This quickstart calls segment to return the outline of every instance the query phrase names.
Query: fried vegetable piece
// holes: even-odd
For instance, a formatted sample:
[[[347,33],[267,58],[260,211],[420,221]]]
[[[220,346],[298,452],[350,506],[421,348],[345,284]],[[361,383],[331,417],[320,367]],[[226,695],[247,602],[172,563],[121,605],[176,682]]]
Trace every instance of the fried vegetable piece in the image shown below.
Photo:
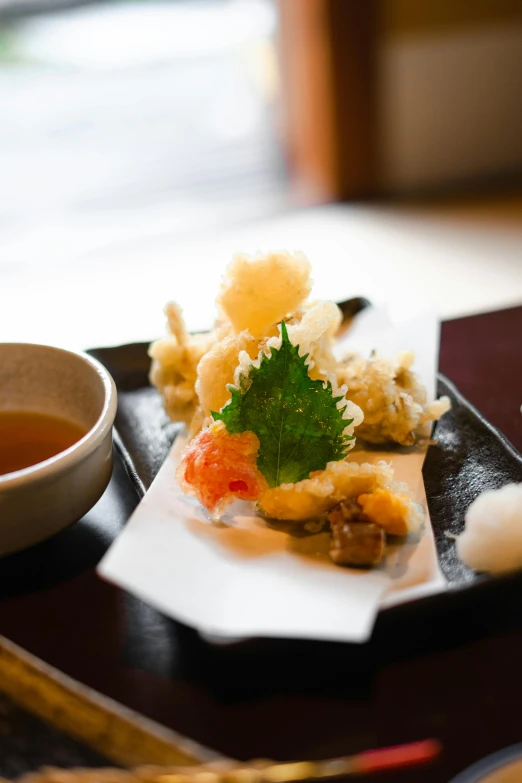
[[[250,358],[256,358],[259,351],[259,341],[251,336],[246,329],[238,334],[230,334],[217,341],[201,359],[198,365],[195,389],[200,405],[203,410],[204,418],[209,416],[212,410],[219,411],[230,399],[231,393],[228,387],[234,380],[234,374],[239,361],[239,355],[244,351]]]
[[[409,351],[398,355],[394,360],[375,355],[367,359],[354,353],[337,366],[337,375],[339,384],[346,384],[348,391],[347,397],[360,407],[364,414],[364,420],[357,432],[357,436],[371,443],[382,443],[395,442],[401,445],[413,445],[416,441],[419,429],[427,422],[438,420],[450,407],[450,401],[446,396],[429,403],[427,399],[426,390],[415,373],[411,369],[415,356]]]
[[[294,484],[283,484],[277,487],[268,489],[260,496],[259,504],[263,513],[271,518],[300,521],[314,519],[328,511],[340,502],[349,498],[355,498],[360,494],[373,492],[377,487],[390,485],[393,478],[393,471],[386,462],[381,461],[376,465],[365,463],[361,464],[344,460],[329,463],[325,470],[311,474],[310,478]]]
[[[214,518],[219,518],[228,504],[237,499],[255,501],[267,487],[266,481],[256,465],[259,446],[259,440],[255,434],[247,431],[239,434],[229,434],[221,421],[201,431],[191,442],[185,451],[177,473],[182,488],[188,493],[195,495],[201,504],[208,509]]]
[[[309,261],[304,254],[281,251],[251,256],[244,254],[236,254],[228,267],[218,300],[218,305],[237,333],[247,329],[255,337],[262,338],[270,327],[279,322],[287,315],[294,313],[308,296],[311,289],[310,273],[311,269]]]
[[[379,564],[382,559],[385,543],[385,531],[370,520],[364,513],[360,505],[354,500],[347,500],[340,503],[332,509],[328,515],[331,527],[332,537],[330,552],[330,557],[336,564],[343,565],[365,567],[371,567]]]
[[[418,510],[409,497],[404,493],[391,491],[387,488],[377,488],[371,493],[365,493],[358,496],[357,500],[363,511],[371,521],[383,528],[388,534],[401,536],[405,536],[408,532],[418,530],[422,520]]]
[[[161,394],[164,408],[171,421],[182,421],[189,425],[198,406],[198,399],[195,389],[198,365],[201,359],[209,350],[217,338],[213,333],[189,335],[184,324],[181,308],[175,302],[169,302],[164,309],[167,317],[168,336],[152,343],[149,349],[149,355],[152,360],[150,375],[150,383],[157,387]]]

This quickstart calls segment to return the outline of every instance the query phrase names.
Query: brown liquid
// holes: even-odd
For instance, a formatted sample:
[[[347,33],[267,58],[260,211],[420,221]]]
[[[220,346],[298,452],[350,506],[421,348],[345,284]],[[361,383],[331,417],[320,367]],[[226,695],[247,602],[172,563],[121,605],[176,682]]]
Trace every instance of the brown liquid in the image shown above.
[[[79,440],[86,434],[86,430],[74,423],[57,417],[26,411],[0,411],[0,475],[16,471],[36,464],[50,458],[67,449]]]

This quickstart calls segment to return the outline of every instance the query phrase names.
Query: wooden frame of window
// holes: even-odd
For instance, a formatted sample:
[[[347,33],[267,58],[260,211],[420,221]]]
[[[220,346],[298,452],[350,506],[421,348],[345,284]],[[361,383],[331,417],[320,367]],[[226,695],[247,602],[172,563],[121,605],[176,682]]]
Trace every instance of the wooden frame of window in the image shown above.
[[[376,0],[279,0],[282,89],[285,123],[285,137],[290,165],[299,180],[317,200],[356,198],[370,196],[374,192],[377,160],[375,117]]]

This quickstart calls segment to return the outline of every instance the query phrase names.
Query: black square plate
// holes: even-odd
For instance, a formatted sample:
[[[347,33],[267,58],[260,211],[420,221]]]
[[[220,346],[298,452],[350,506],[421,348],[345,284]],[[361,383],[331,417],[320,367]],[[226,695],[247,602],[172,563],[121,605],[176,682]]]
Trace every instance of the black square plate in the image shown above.
[[[465,512],[471,502],[484,490],[499,488],[508,482],[522,482],[522,457],[500,432],[485,420],[477,410],[466,401],[450,381],[438,374],[438,394],[450,396],[452,408],[437,424],[433,436],[436,443],[429,447],[423,471],[429,508],[441,567],[449,585],[449,591],[439,596],[414,600],[410,604],[450,602],[457,592],[483,587],[491,588],[495,585],[521,579],[515,575],[494,580],[484,575],[477,574],[461,563],[456,556],[454,537],[463,530]],[[89,352],[105,365],[114,377],[119,392],[119,402],[116,420],[116,444],[131,479],[139,495],[143,496],[155,477],[182,425],[170,422],[164,412],[159,394],[148,382],[150,362],[147,353],[148,344],[132,344],[113,348],[96,349]]]

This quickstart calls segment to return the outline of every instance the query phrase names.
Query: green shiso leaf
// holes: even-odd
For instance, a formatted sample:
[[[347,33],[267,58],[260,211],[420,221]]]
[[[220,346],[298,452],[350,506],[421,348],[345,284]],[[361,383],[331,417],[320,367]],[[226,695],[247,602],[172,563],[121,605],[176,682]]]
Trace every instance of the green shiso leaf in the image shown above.
[[[310,379],[305,356],[300,357],[298,350],[289,340],[286,325],[283,321],[280,325],[282,341],[280,349],[272,349],[269,355],[263,353],[259,368],[252,366],[247,375],[241,377],[239,387],[231,386],[232,399],[219,412],[212,412],[213,419],[223,421],[230,433],[255,432],[260,442],[257,465],[271,488],[284,483],[294,483],[307,478],[312,471],[324,469],[328,462],[342,460],[346,455],[349,442],[354,438],[343,434],[345,429],[352,421],[343,418],[343,409],[336,406],[344,397],[334,397],[330,382]]]

